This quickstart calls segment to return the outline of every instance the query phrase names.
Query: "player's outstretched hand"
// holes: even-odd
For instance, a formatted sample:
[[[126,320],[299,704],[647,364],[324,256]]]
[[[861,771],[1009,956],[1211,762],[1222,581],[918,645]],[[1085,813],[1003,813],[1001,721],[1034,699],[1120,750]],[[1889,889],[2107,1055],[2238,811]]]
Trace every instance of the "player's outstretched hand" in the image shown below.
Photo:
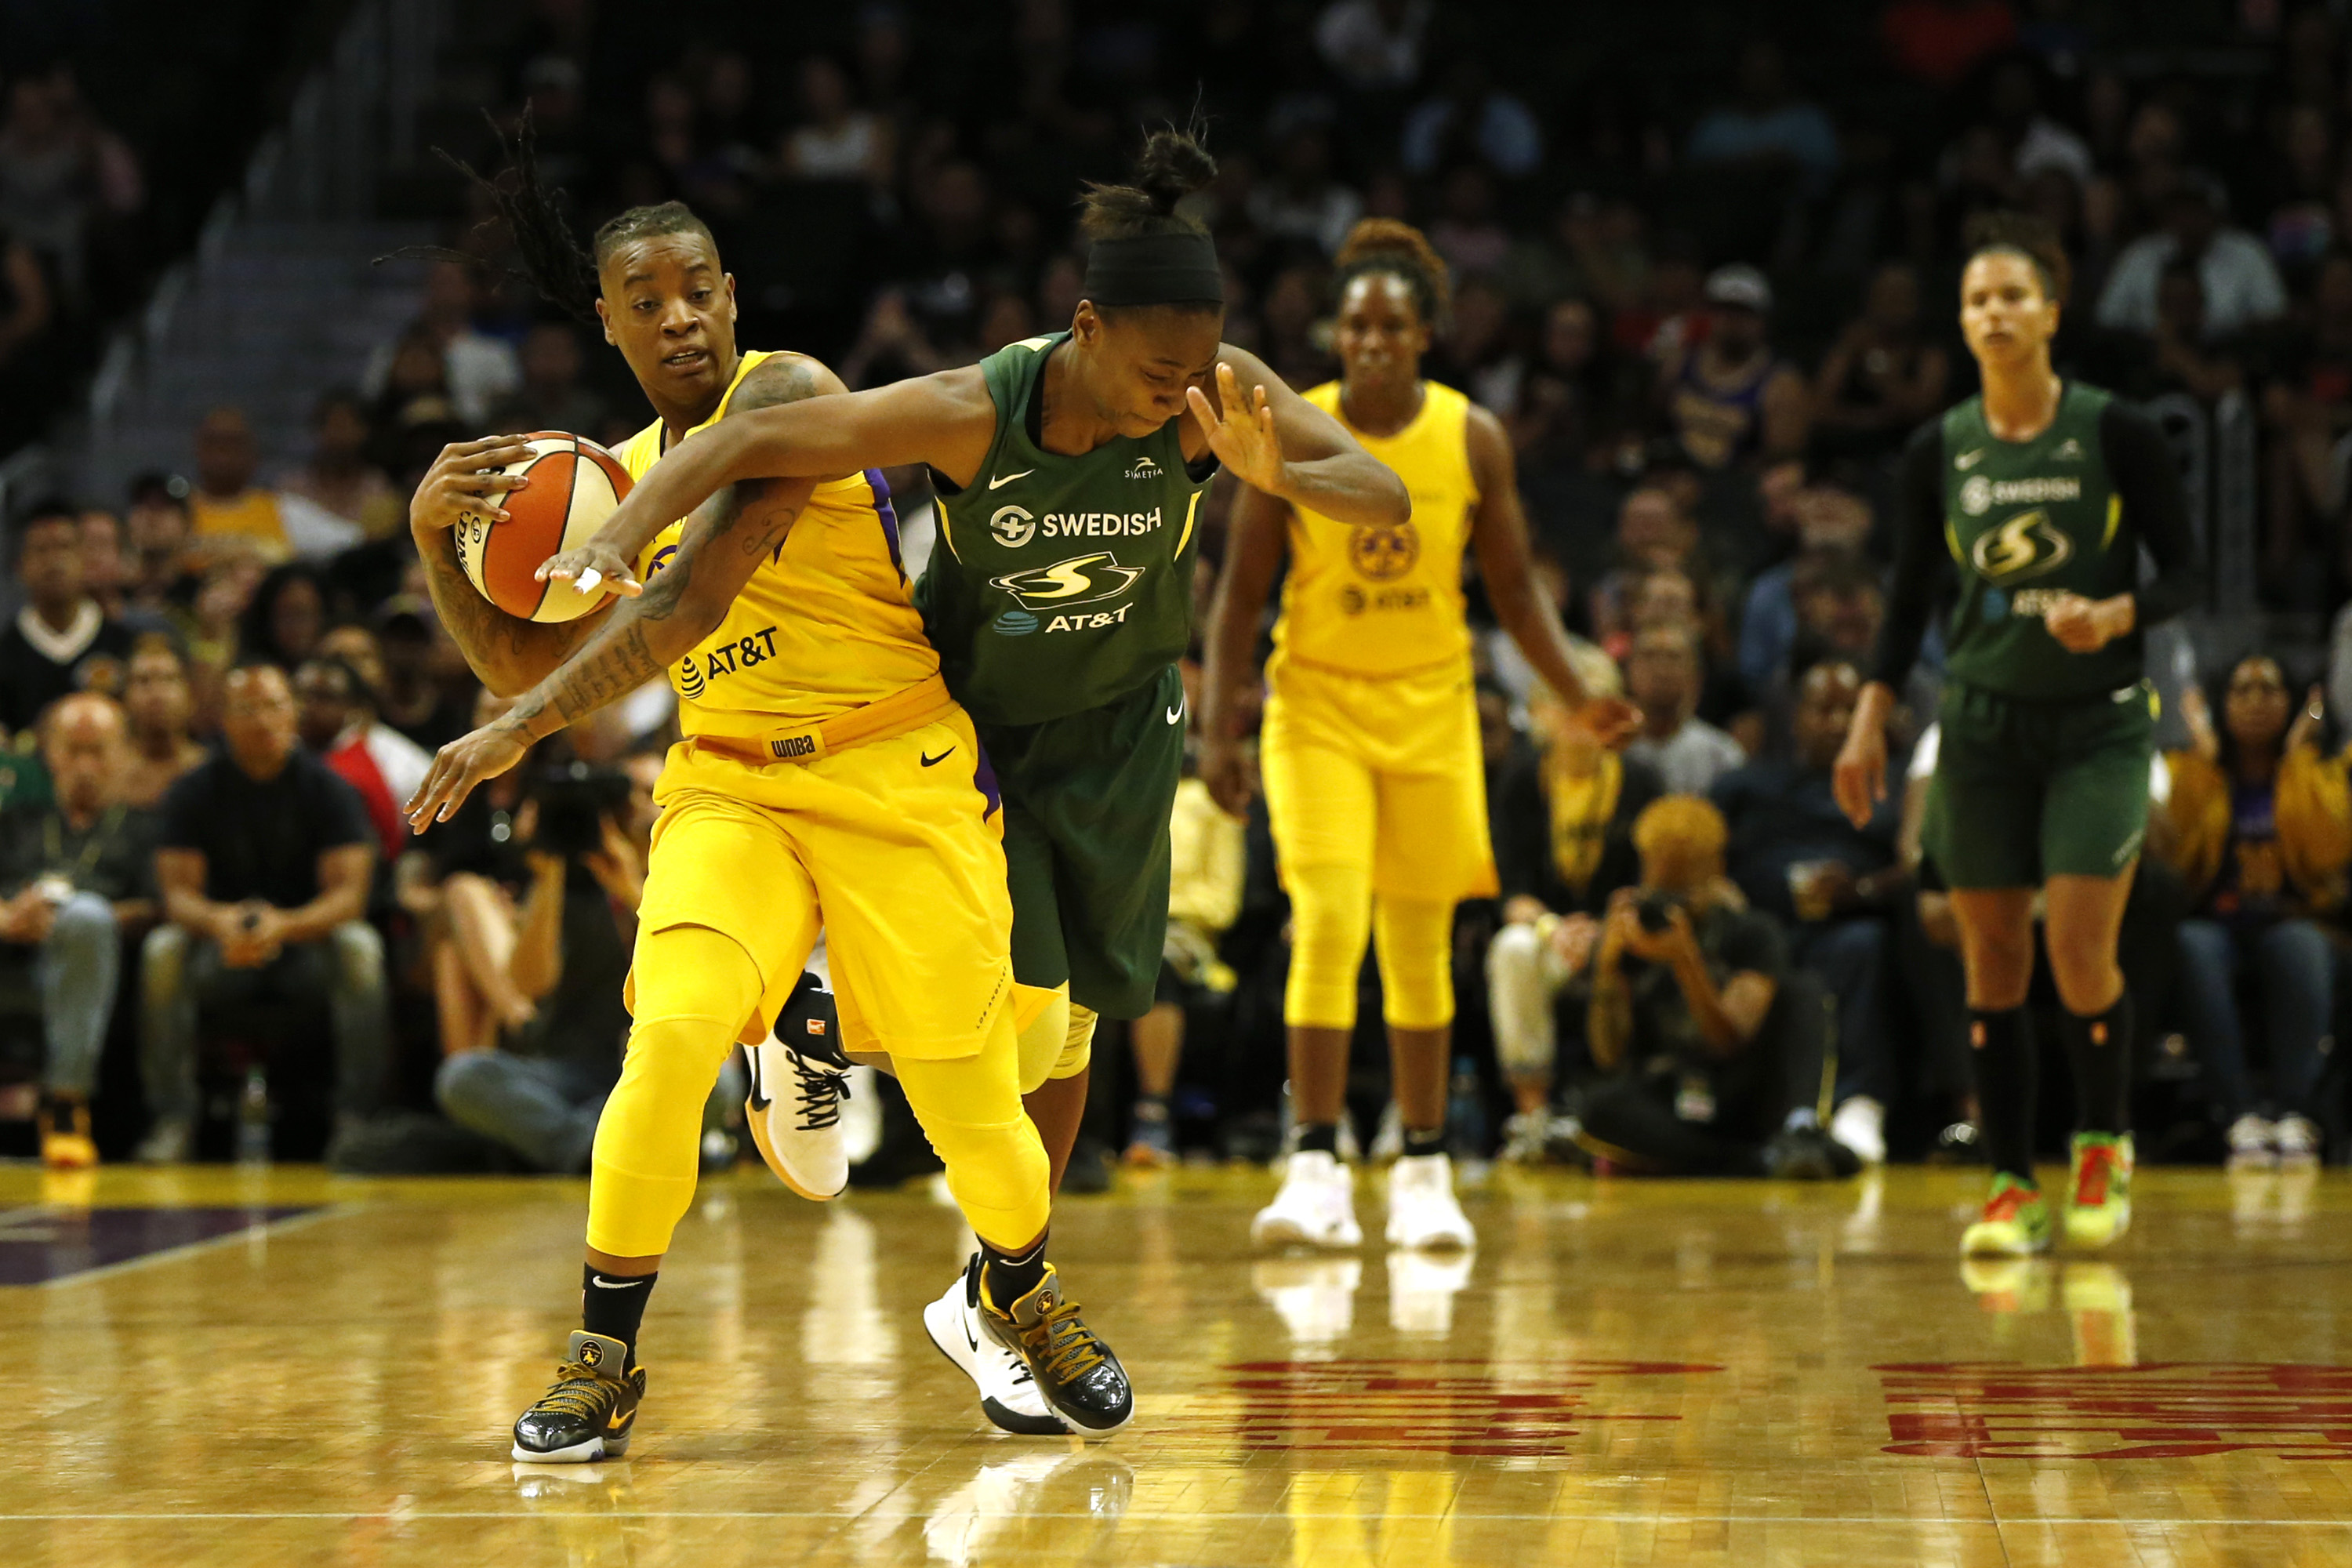
[[[635,579],[631,564],[614,549],[593,540],[548,558],[534,573],[538,581],[566,581],[583,594],[597,592],[600,588],[632,597],[641,594],[644,586]]]
[[[1187,402],[1220,463],[1240,479],[1268,494],[1278,494],[1284,462],[1266,390],[1262,384],[1254,388],[1253,397],[1245,401],[1232,366],[1220,363],[1215,371],[1223,413],[1213,410],[1204,393],[1197,386],[1187,387]]]
[[[1623,700],[1612,697],[1594,697],[1589,699],[1571,713],[1570,721],[1592,738],[1599,745],[1611,750],[1620,749],[1632,738],[1641,723],[1640,710]]]
[[[2080,595],[2062,593],[2056,595],[2042,617],[2051,635],[2067,651],[2079,654],[2095,652],[2132,628],[2132,602],[2128,595],[2095,601]]]
[[[528,442],[519,436],[492,436],[445,446],[415,490],[410,507],[412,531],[420,536],[454,528],[463,515],[486,510],[493,521],[507,521],[509,514],[500,503],[508,493],[528,487],[528,477],[499,472],[506,466],[525,460],[532,454]]]
[[[477,730],[439,749],[425,779],[403,810],[413,831],[421,833],[436,821],[446,821],[478,784],[514,767],[529,750],[529,742],[499,721]]]
[[[1832,784],[1835,801],[1858,830],[1867,826],[1877,803],[1885,799],[1887,758],[1885,733],[1874,726],[1850,731],[1834,765]]]

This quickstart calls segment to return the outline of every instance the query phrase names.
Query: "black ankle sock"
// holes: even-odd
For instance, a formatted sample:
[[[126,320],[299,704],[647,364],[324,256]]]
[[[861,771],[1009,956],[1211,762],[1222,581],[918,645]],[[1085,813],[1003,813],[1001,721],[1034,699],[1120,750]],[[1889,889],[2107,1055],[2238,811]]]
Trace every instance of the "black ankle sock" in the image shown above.
[[[2035,1046],[2029,1012],[2023,1007],[1998,1011],[1970,1009],[1970,1056],[1979,1104],[1979,1144],[1992,1168],[2032,1183],[2036,1075]]]
[[[604,1273],[592,1265],[583,1265],[582,1326],[584,1331],[620,1341],[629,1347],[628,1364],[636,1364],[635,1349],[646,1307],[657,1278],[657,1272],[632,1278]]]
[[[1336,1123],[1301,1123],[1297,1128],[1297,1150],[1300,1152],[1318,1152],[1337,1155],[1339,1128]]]
[[[2129,1131],[2129,1084],[2133,1028],[2131,1000],[2127,989],[2105,1014],[2081,1017],[2069,1012],[2062,1014],[2062,1040],[2073,1072],[2078,1104],[2076,1125],[2081,1131],[2117,1134]]]
[[[1408,1127],[1402,1132],[1402,1152],[1405,1157],[1420,1157],[1445,1152],[1445,1130],[1442,1127],[1432,1129],[1416,1129]]]
[[[1045,1267],[1045,1240],[1042,1237],[1034,1247],[1018,1256],[998,1250],[984,1241],[979,1245],[983,1260],[982,1285],[988,1302],[1007,1312],[1013,1303],[1034,1289],[1043,1281]]]

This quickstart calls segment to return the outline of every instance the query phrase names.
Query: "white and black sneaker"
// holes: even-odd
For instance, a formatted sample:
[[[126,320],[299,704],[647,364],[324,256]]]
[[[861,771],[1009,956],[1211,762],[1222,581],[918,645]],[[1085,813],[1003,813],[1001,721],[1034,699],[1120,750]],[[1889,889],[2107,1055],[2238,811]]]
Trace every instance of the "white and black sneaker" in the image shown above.
[[[824,1201],[840,1194],[847,1186],[849,1161],[841,1124],[841,1106],[849,1095],[847,1075],[851,1065],[841,1050],[837,1013],[832,994],[821,988],[814,974],[804,974],[779,1015],[770,1037],[747,1052],[751,1073],[745,1119],[756,1148],[770,1169],[792,1190],[813,1200]]]
[[[979,1301],[981,1258],[976,1251],[949,1289],[923,1310],[924,1327],[937,1348],[976,1384],[984,1415],[999,1429],[1024,1436],[1060,1436],[1071,1428],[1048,1405],[1023,1356],[991,1334],[982,1319]]]

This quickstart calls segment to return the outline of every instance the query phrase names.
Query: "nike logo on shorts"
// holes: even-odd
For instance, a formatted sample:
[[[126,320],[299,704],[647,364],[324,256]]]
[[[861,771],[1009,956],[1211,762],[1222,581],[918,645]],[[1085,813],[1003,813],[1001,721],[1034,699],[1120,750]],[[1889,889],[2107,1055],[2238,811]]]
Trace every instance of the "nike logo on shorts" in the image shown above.
[[[951,746],[947,750],[936,756],[920,756],[920,765],[927,768],[933,766],[943,761],[953,752],[955,747]]]
[[[1169,725],[1172,726],[1180,722],[1184,715],[1184,704],[1180,700],[1179,704],[1167,710],[1166,721]]]
[[[1025,477],[1035,471],[1033,469],[992,477],[990,480],[987,487],[989,490],[992,491],[1006,484]]]

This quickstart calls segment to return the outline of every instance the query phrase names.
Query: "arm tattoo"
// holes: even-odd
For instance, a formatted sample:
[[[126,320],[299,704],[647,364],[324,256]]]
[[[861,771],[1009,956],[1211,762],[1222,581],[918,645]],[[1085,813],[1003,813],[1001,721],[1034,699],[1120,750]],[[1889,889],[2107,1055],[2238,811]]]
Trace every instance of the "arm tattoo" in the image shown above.
[[[428,593],[440,620],[479,676],[493,685],[503,684],[509,689],[531,678],[530,672],[561,661],[583,644],[599,623],[592,618],[559,624],[528,621],[503,612],[475,588],[458,564],[454,532],[442,531],[418,553],[425,571]]]

